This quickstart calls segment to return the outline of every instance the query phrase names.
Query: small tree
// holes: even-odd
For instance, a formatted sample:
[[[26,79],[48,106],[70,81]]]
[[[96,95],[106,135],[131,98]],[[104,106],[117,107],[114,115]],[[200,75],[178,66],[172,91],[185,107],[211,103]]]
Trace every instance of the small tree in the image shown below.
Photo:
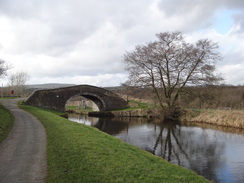
[[[138,45],[133,51],[125,53],[123,60],[126,65],[126,69],[129,73],[129,79],[127,83],[131,85],[143,87],[152,87],[157,97],[159,104],[164,111],[165,117],[172,118],[174,119],[179,117],[179,108],[177,101],[185,86],[190,85],[199,85],[215,83],[221,79],[221,78],[214,74],[215,68],[215,62],[221,59],[220,53],[218,51],[218,44],[208,39],[200,39],[194,44],[186,42],[181,32],[166,32],[157,34],[158,41],[150,42],[144,45]]]
[[[0,59],[0,77],[3,75],[5,75],[7,70],[11,69],[10,68],[6,63],[4,60]]]
[[[8,78],[8,84],[11,88],[12,89],[16,91],[14,92],[18,95],[24,94],[23,93],[26,88],[26,82],[29,80],[30,76],[29,77],[28,73],[22,71],[14,74],[11,74]]]

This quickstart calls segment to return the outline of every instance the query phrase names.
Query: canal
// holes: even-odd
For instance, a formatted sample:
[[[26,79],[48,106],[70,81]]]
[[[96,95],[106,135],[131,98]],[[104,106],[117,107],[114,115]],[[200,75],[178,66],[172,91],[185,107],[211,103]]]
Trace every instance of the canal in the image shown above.
[[[170,162],[192,170],[212,181],[218,183],[239,183],[244,182],[244,130],[229,128],[224,128],[213,126],[198,126],[189,124],[185,125],[181,125],[169,123],[159,123],[155,120],[143,118],[100,118],[90,117],[83,115],[69,114],[69,120],[95,127],[128,143],[152,153],[165,159]]]

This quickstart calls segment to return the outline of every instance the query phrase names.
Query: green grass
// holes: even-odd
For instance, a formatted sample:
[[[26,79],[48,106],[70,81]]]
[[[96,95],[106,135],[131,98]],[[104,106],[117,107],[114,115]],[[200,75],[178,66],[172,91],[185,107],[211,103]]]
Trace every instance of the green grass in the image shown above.
[[[5,98],[0,97],[0,100],[7,99],[15,99],[20,97],[14,97],[8,96],[10,97],[3,97]]]
[[[10,131],[12,127],[14,122],[14,118],[12,114],[5,108],[0,104],[0,142],[1,142],[6,138]]]
[[[30,112],[36,116],[43,124],[46,130],[47,136],[47,147],[48,173],[47,182],[50,183],[54,182],[63,183],[71,182],[78,183],[111,183],[119,182],[123,183],[130,182],[134,183],[173,182],[178,183],[191,182],[198,183],[208,182],[207,180],[191,171],[168,162],[149,153],[104,133],[95,128],[72,122],[56,115],[49,111],[29,106],[22,106],[20,107]]]
[[[78,109],[77,106],[66,106],[66,110],[71,110],[77,112],[82,112],[80,113],[85,112],[83,113],[88,112],[92,112],[93,111],[92,108],[83,109],[85,108]]]
[[[129,105],[133,107],[130,108],[139,109],[144,109],[149,108],[149,104],[144,102],[142,102],[135,100],[129,100]]]
[[[131,107],[127,108],[115,110],[111,110],[114,111],[127,111],[131,110],[144,109],[148,109],[152,107],[153,106],[148,103],[142,102],[141,102],[137,100],[129,100],[129,106]]]
[[[192,118],[199,116],[201,112],[201,109],[190,109],[192,110],[188,110],[188,115]]]

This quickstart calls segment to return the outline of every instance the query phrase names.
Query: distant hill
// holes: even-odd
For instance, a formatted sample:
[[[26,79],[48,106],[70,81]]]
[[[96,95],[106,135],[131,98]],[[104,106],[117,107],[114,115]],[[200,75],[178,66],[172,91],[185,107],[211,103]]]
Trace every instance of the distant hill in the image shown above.
[[[30,89],[51,89],[65,87],[73,86],[76,84],[68,84],[54,83],[48,83],[46,84],[37,84],[27,85],[27,88]]]

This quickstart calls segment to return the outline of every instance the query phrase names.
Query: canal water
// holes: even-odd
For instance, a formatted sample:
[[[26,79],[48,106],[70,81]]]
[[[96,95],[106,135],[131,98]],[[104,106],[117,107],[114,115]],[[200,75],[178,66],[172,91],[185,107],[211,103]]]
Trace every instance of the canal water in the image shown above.
[[[95,127],[128,143],[150,152],[165,159],[170,162],[192,170],[212,181],[218,183],[244,183],[244,130],[228,128],[224,128],[213,126],[198,126],[189,124],[185,125],[180,125],[169,123],[162,124],[155,120],[142,118],[99,118],[70,114],[69,119],[73,121]]]

